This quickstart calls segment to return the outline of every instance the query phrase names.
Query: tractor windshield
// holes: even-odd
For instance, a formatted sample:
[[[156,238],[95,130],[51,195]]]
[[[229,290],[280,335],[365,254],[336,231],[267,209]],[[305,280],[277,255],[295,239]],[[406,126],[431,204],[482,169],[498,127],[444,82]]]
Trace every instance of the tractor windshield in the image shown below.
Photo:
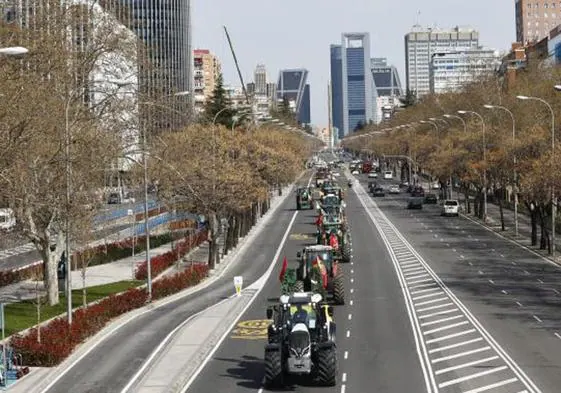
[[[340,207],[338,206],[326,206],[324,209],[325,215],[328,216],[338,216],[340,213]]]
[[[339,205],[339,199],[337,196],[333,195],[329,195],[323,198],[323,205],[327,207],[334,207]]]
[[[330,269],[332,262],[332,255],[331,251],[313,251],[307,253],[307,263],[309,267],[311,267],[314,260],[319,256],[322,262],[326,267],[328,269]]]

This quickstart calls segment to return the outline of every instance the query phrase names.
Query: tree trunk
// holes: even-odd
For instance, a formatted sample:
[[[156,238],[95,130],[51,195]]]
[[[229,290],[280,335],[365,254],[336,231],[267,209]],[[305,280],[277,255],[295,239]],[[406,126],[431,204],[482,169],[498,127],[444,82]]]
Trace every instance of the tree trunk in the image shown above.
[[[209,250],[208,261],[209,269],[213,270],[215,268],[217,260],[217,250],[218,222],[218,217],[213,211],[210,215],[209,242]]]
[[[499,209],[500,213],[501,231],[505,231],[504,213],[503,204],[503,198],[499,197],[498,200]]]
[[[530,213],[531,225],[531,246],[536,246],[537,244],[537,217],[535,205],[533,202],[524,201],[524,203]]]
[[[466,214],[470,214],[471,212],[471,206],[469,196],[469,187],[467,186],[465,186],[463,190],[465,198],[465,202]]]
[[[545,224],[544,211],[542,204],[540,204],[537,209],[538,213],[539,222],[540,228],[540,240],[539,249],[542,250],[548,248],[548,232]]]
[[[51,237],[47,235],[41,241],[41,247],[40,252],[42,257],[44,270],[44,283],[47,294],[47,299],[50,306],[59,304],[59,297],[57,269],[63,251],[65,237],[63,233],[58,233],[54,250],[51,252],[50,244]],[[70,263],[69,257],[66,263]]]

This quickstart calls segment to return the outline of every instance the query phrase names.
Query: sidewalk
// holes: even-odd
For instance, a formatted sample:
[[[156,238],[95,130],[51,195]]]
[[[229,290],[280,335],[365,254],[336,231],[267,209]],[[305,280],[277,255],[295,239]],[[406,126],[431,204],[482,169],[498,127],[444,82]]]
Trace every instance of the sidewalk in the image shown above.
[[[134,279],[133,274],[135,267],[144,262],[146,257],[146,253],[142,252],[132,257],[125,258],[110,263],[88,267],[86,269],[86,287],[101,285],[122,281]],[[37,282],[32,280],[27,280],[0,288],[0,302],[11,303],[29,299],[34,299],[36,296],[36,288]],[[204,242],[201,246],[197,247],[182,258],[185,260],[206,262],[208,257],[208,243]],[[83,288],[82,270],[71,271],[72,277],[72,287],[74,290]],[[163,254],[171,250],[172,243],[168,243],[156,248],[150,250],[150,256],[153,257]],[[172,269],[168,270],[163,274],[171,274],[177,271],[176,264]],[[39,285],[41,294],[46,295],[42,280]],[[223,239],[219,237],[219,243],[221,248]]]

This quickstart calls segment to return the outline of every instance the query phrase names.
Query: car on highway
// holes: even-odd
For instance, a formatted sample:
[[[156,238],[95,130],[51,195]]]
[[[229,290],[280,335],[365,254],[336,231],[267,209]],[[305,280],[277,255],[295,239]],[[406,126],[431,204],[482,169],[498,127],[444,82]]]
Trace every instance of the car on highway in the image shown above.
[[[375,197],[385,197],[385,190],[381,187],[375,187],[372,191],[372,196]]]
[[[359,175],[359,171],[357,169],[353,169],[355,170],[352,170],[351,174],[354,175]]]
[[[384,174],[384,179],[391,179],[389,180],[393,179],[393,172],[391,171],[385,171]]]
[[[408,209],[422,209],[423,205],[424,198],[420,197],[411,197],[408,199],[407,208]]]
[[[400,192],[400,190],[399,185],[394,185],[396,184],[392,185],[391,185],[388,190],[389,194],[399,194]]]
[[[368,174],[368,178],[378,178],[378,176],[377,172],[373,171],[372,171]]]
[[[438,200],[438,199],[437,195],[433,193],[430,193],[425,195],[424,203],[429,204],[437,204]]]
[[[444,216],[459,216],[459,202],[456,200],[445,200],[442,209],[441,215]]]
[[[411,191],[411,196],[414,197],[423,197],[424,199],[425,193],[423,187],[419,186],[415,186]]]
[[[431,184],[431,188],[437,190],[435,189],[440,189],[440,183],[437,181],[436,181]]]

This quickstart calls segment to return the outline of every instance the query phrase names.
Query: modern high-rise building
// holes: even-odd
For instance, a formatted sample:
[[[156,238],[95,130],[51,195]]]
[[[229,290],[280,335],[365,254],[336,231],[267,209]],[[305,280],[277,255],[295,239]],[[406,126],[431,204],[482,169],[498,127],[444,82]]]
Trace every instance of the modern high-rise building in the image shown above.
[[[202,112],[207,101],[211,98],[216,85],[216,81],[221,73],[221,65],[219,59],[207,49],[195,49],[193,52],[193,69],[194,83],[193,88],[195,112],[198,113]]]
[[[257,64],[254,74],[255,94],[262,95],[266,95],[267,93],[267,76],[266,69],[265,65],[261,64]]]
[[[330,113],[332,132],[337,128],[338,136],[342,138],[344,136],[343,115],[343,105],[342,62],[342,49],[341,45],[330,45],[330,69],[331,73],[330,94]]]
[[[548,36],[550,31],[554,29],[557,25],[561,24],[561,3],[557,1],[547,0],[516,0],[515,5],[516,33],[516,41],[525,44],[532,42],[536,42]]]
[[[331,72],[333,125],[339,129],[339,134],[341,138],[361,126],[367,124],[373,120],[373,80],[370,68],[370,40],[369,33],[343,33],[341,45],[331,45]],[[342,117],[339,121],[338,116]]]
[[[491,49],[475,48],[465,50],[437,52],[433,53],[430,68],[430,83],[431,93],[438,94],[458,91],[468,83],[486,74],[491,74],[499,70],[502,62],[502,58],[499,52]]]
[[[407,89],[415,92],[418,98],[430,93],[430,63],[434,52],[459,50],[479,47],[479,33],[472,28],[458,27],[451,29],[445,30],[433,28],[424,28],[416,24],[410,32],[405,35],[406,83]]]
[[[377,124],[384,120],[388,120],[394,112],[395,108],[401,104],[399,98],[403,95],[400,78],[396,67],[392,65],[387,65],[387,58],[373,58],[371,61],[371,70],[374,83],[374,120]]]
[[[305,69],[287,69],[279,71],[279,79],[278,79],[276,92],[277,102],[288,101],[291,108],[296,115],[297,121],[302,124],[308,124],[311,122],[310,115],[310,88],[307,83],[308,71]]]

